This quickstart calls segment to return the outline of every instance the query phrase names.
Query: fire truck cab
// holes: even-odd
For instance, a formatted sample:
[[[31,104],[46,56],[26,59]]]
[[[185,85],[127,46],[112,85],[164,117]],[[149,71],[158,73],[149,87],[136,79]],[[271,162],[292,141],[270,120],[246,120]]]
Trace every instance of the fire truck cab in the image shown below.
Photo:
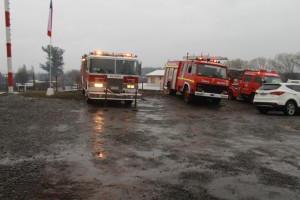
[[[255,94],[256,90],[261,87],[262,84],[267,83],[278,83],[282,82],[280,75],[275,71],[268,71],[263,69],[256,71],[250,70],[234,69],[230,69],[228,70],[228,74],[230,81],[230,85],[228,93],[228,98],[232,100],[237,99],[235,98],[240,98],[246,101],[252,102]]]
[[[211,100],[214,104],[219,104],[222,98],[228,99],[227,90],[228,92],[229,81],[227,77],[227,66],[219,63],[221,62],[214,58],[196,57],[198,58],[188,58],[182,61],[171,61],[167,62],[165,71],[164,80],[164,87],[170,95],[174,95],[178,92],[182,94],[183,98],[186,103],[190,103],[194,98],[194,97],[198,97]]]
[[[142,96],[137,93],[139,80],[139,76],[141,73],[141,62],[137,58],[137,56],[132,54],[126,53],[122,54],[116,53],[109,53],[101,51],[95,51],[88,54],[83,55],[82,58],[81,70],[82,90],[85,95],[87,103],[91,103],[93,99],[94,100],[118,100],[123,102],[128,105],[132,104],[133,100]]]

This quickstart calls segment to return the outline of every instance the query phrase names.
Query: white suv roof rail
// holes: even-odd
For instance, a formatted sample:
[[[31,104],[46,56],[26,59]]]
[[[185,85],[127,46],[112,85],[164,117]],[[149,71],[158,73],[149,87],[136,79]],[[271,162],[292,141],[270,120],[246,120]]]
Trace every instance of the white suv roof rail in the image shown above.
[[[296,80],[288,79],[287,83],[296,83],[300,84],[300,80]]]

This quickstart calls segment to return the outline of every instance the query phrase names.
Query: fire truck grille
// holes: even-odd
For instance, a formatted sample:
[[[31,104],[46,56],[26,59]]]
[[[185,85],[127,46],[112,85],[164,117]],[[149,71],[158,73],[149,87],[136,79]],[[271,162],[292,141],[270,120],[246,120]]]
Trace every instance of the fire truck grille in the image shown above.
[[[228,86],[223,86],[211,85],[201,84],[197,84],[197,91],[201,92],[201,91],[205,90],[203,91],[210,93],[220,94],[224,91],[227,91],[228,90]]]
[[[121,93],[123,90],[123,79],[113,79],[109,78],[108,81],[108,89],[113,92],[116,93]]]

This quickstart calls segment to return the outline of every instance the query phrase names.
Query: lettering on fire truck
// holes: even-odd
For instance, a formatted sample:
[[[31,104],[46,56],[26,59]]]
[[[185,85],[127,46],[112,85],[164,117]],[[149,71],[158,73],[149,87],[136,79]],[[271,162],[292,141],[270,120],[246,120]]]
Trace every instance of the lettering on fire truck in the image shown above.
[[[168,61],[165,68],[164,83],[164,87],[170,95],[174,95],[178,93],[181,93],[185,102],[189,103],[196,97],[204,98],[210,100],[214,103],[219,104],[222,98],[228,98],[227,94],[229,85],[229,81],[227,77],[227,66],[220,63],[220,60],[224,60],[224,57],[190,57],[183,60],[177,61]]]
[[[137,56],[130,53],[111,53],[100,51],[95,51],[88,54],[82,55],[81,74],[82,86],[82,90],[86,97],[87,103],[91,103],[93,99],[94,100],[104,100],[105,98],[109,100],[117,100],[125,102],[128,105],[132,104],[135,97],[139,98],[142,96],[137,92],[139,80],[139,76],[141,73],[141,63],[138,59]]]
[[[229,92],[228,90],[229,99],[233,100],[237,98],[240,98],[246,101],[248,101],[252,103],[255,95],[256,90],[263,84],[266,83],[278,83],[282,82],[280,75],[275,71],[268,71],[263,69],[259,70],[253,70],[233,69],[229,69],[228,72],[230,83]]]

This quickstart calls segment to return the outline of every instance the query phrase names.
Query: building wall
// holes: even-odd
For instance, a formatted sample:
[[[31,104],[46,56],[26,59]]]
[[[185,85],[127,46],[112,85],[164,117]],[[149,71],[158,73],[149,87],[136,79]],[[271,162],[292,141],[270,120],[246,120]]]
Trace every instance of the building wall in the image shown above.
[[[155,84],[162,85],[163,83],[163,76],[147,76],[147,83],[151,84]]]

